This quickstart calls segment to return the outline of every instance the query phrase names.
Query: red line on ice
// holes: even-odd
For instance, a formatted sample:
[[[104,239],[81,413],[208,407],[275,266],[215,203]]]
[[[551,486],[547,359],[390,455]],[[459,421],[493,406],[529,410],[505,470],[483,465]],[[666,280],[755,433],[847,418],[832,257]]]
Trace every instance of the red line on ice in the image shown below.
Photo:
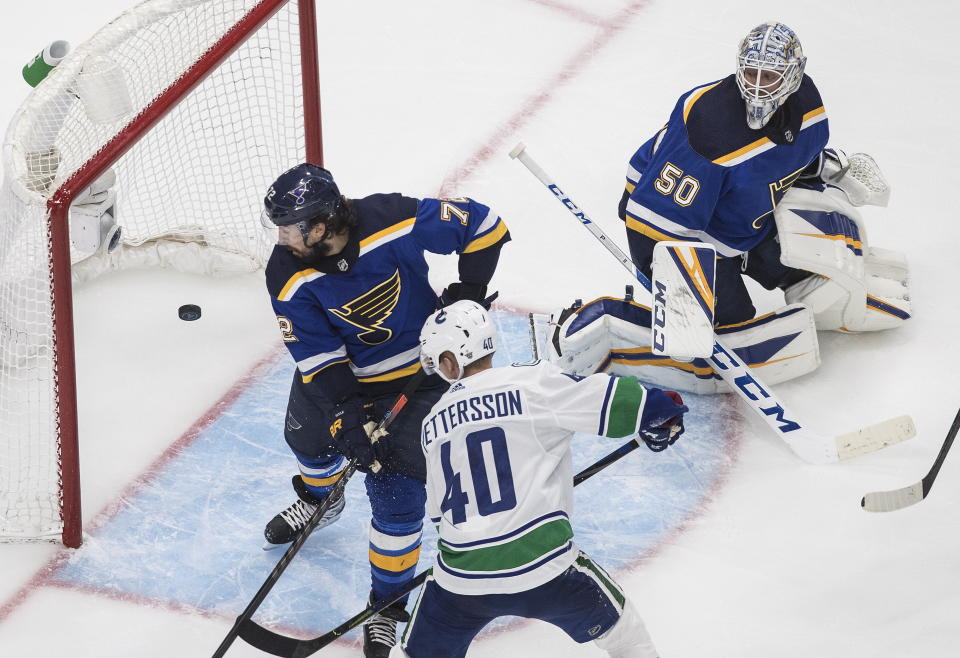
[[[280,347],[275,347],[251,369],[246,376],[239,380],[215,403],[178,439],[173,443],[137,477],[110,503],[85,525],[85,530],[89,532],[101,527],[123,509],[127,501],[152,482],[170,462],[199,437],[202,432],[223,414],[252,383],[262,376],[284,350]],[[38,589],[48,585],[87,591],[95,591],[110,598],[119,598],[106,590],[97,590],[84,586],[67,587],[55,579],[55,575],[73,554],[72,549],[60,548],[49,561],[34,574],[28,582],[0,606],[0,624]]]
[[[502,150],[503,144],[550,102],[557,90],[580,74],[587,64],[629,25],[631,16],[649,5],[651,0],[634,0],[608,21],[555,0],[528,0],[535,3],[554,9],[583,22],[600,26],[600,32],[581,49],[504,123],[500,125],[480,148],[444,179],[439,195],[447,194],[472,175],[496,153]],[[215,421],[276,359],[278,350],[272,350],[243,379],[239,381],[117,497],[87,524],[88,531],[102,527],[122,509],[125,503],[159,475],[169,462],[199,437],[203,430]],[[72,554],[69,548],[60,550],[19,590],[0,606],[0,623],[40,588],[49,587],[90,593],[107,598],[141,604],[157,605],[169,610],[211,617],[229,618],[228,616],[182,604],[57,580],[55,575]],[[727,402],[731,418],[726,437],[729,458],[727,468],[718,473],[710,492],[715,493],[723,487],[740,446],[742,438],[735,399]],[[705,506],[713,495],[704,495],[704,504],[697,508],[651,551],[637,557],[631,568],[655,556],[671,539],[683,533],[690,521],[704,512]],[[295,636],[303,632],[288,628],[276,629]],[[495,635],[519,626],[512,624],[489,635]]]
[[[447,196],[455,192],[459,185],[469,178],[493,156],[504,150],[504,144],[508,138],[515,136],[518,131],[553,99],[554,93],[581,73],[588,63],[618,36],[630,23],[630,18],[649,4],[651,0],[634,0],[609,20],[602,23],[599,32],[583,47],[576,52],[534,95],[524,102],[521,108],[496,129],[486,142],[463,163],[447,176],[441,185],[438,196]]]
[[[528,0],[528,2],[546,7],[564,14],[576,20],[593,25],[600,25],[605,24],[608,20],[574,6],[554,0]]]

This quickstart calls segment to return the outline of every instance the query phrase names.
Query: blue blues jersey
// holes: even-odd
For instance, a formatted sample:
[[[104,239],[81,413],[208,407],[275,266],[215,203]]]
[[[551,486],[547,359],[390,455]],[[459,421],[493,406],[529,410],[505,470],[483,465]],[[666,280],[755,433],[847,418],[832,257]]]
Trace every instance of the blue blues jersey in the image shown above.
[[[358,217],[358,225],[351,232],[350,240],[358,251],[357,259],[342,272],[326,273],[307,266],[282,246],[275,247],[266,269],[267,285],[284,340],[305,383],[329,375],[340,380],[334,384],[342,388],[346,365],[359,385],[395,382],[415,373],[419,367],[419,334],[425,319],[435,310],[437,298],[429,283],[424,252],[461,254],[460,278],[467,281],[471,272],[464,272],[464,255],[498,248],[510,239],[506,224],[486,206],[468,198],[419,200],[396,194],[379,194],[351,201]],[[350,391],[330,391],[328,386],[320,386],[334,400]],[[487,284],[490,274],[479,274],[472,280]]]
[[[628,229],[657,240],[699,240],[715,245],[720,256],[735,256],[756,246],[772,228],[774,208],[792,184],[826,146],[829,133],[825,110],[816,87],[810,78],[805,75],[798,90],[790,96],[766,128],[751,130],[746,123],[744,104],[733,75],[722,80],[698,87],[680,97],[666,125],[635,152],[628,167],[625,218]]]

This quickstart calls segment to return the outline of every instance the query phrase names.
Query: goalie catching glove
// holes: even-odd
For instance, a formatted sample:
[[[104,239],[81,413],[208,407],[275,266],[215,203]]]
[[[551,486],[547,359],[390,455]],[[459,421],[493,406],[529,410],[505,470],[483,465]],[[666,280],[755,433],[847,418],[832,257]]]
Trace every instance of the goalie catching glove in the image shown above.
[[[648,390],[648,398],[644,412],[644,420],[647,424],[639,432],[640,437],[652,452],[661,452],[674,443],[684,433],[683,414],[688,411],[688,407],[684,404],[680,395],[674,391],[665,391],[653,388]]]
[[[370,438],[376,424],[368,420],[362,399],[356,395],[343,400],[336,406],[330,430],[330,434],[341,453],[348,458],[357,460],[359,470],[366,473],[379,471],[381,462],[385,455],[385,448],[381,442]]]

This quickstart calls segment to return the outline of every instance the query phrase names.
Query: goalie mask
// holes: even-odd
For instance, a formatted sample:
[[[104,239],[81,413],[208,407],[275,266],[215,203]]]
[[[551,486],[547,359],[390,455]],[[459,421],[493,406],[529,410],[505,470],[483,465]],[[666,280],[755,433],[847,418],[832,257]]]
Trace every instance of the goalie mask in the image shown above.
[[[438,373],[445,381],[452,383],[462,378],[466,366],[494,352],[496,331],[487,311],[478,303],[468,300],[461,300],[441,309],[428,318],[420,334],[420,361],[425,371],[429,374]],[[457,365],[457,375],[453,378],[448,378],[439,368],[441,355],[447,352],[452,355]]]
[[[746,104],[747,123],[751,129],[761,129],[788,97],[798,89],[801,83],[806,59],[803,54],[800,42],[793,30],[781,23],[771,21],[753,28],[740,43],[737,61],[736,79],[740,93]]]

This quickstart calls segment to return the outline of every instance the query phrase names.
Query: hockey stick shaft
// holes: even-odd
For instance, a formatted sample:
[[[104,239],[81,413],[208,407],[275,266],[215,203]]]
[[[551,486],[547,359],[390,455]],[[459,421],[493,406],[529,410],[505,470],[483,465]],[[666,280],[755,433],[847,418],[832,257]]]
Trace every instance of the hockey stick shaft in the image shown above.
[[[212,658],[222,658],[239,635],[249,642],[244,635],[245,625],[258,626],[251,620],[252,616],[262,603],[326,512],[332,501],[340,497],[348,481],[356,471],[359,464],[357,458],[352,458],[331,491],[309,518],[306,525],[289,546],[248,605],[237,618],[233,626],[214,653]],[[421,369],[408,381],[392,405],[373,431],[371,437],[378,439],[384,435],[389,426],[407,403],[426,376],[425,371]],[[248,635],[252,638],[257,636],[255,631]]]
[[[315,653],[345,634],[379,614],[385,609],[422,585],[429,576],[432,570],[428,569],[419,574],[388,597],[378,601],[325,634],[309,640],[299,640],[278,634],[258,626],[258,633],[262,639],[256,646],[274,655],[290,658],[304,658]],[[573,480],[573,487],[578,485],[622,458],[640,446],[638,439],[633,439],[609,454],[576,474]]]
[[[924,498],[928,494],[955,439],[960,429],[960,409],[955,418],[938,455],[929,471],[922,480]]]
[[[861,505],[864,510],[872,512],[886,512],[898,510],[916,503],[926,498],[930,491],[944,461],[960,429],[960,412],[959,410],[944,440],[939,453],[927,474],[918,483],[896,490],[872,492],[865,494],[861,501]]]
[[[839,437],[824,437],[807,428],[785,405],[730,348],[725,347],[714,335],[713,354],[707,358],[713,369],[782,440],[800,457],[812,463],[829,463],[873,451],[912,437],[915,431],[908,417],[900,417]],[[524,144],[518,144],[510,153],[511,158],[518,159],[647,290],[651,291],[652,285],[649,279],[617,245],[557,185],[526,151]]]

